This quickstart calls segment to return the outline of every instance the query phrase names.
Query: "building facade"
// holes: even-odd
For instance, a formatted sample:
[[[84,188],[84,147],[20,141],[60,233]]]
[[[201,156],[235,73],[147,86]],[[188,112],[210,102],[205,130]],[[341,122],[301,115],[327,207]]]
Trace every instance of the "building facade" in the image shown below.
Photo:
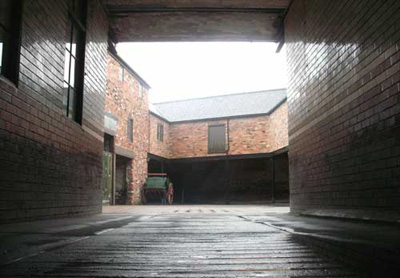
[[[150,107],[150,129],[149,172],[168,172],[175,184],[176,190],[176,200],[183,203],[236,202],[249,202],[288,201],[289,197],[288,180],[288,161],[287,157],[288,137],[286,90],[265,91],[221,96],[155,104]]]
[[[399,99],[399,0],[326,1],[318,0],[240,1],[231,2],[226,18],[212,12],[204,12],[204,8],[226,9],[225,4],[215,0],[206,7],[201,4],[179,0],[168,3],[160,1],[148,8],[143,1],[99,0],[2,0],[2,8],[5,16],[1,16],[0,49],[0,150],[1,222],[93,214],[101,211],[102,171],[104,149],[112,150],[110,137],[104,138],[104,107],[106,87],[108,38],[118,42],[145,40],[149,41],[222,40],[258,40],[280,42],[279,48],[286,43],[289,78],[288,94],[291,189],[291,208],[294,213],[312,212],[335,216],[348,214],[356,218],[399,219]],[[172,157],[163,144],[149,142],[160,149],[158,158]],[[181,13],[160,16],[159,10],[166,8],[181,8]],[[163,142],[170,132],[165,132],[172,122],[166,119]],[[117,121],[111,117],[108,122],[111,128]],[[194,13],[201,20],[192,23]],[[135,10],[143,13],[130,13]],[[197,148],[191,155],[198,153]]]
[[[127,204],[139,204],[141,199],[141,190],[147,176],[147,155],[149,147],[149,120],[148,95],[149,85],[115,53],[109,52],[107,58],[107,85],[105,111],[105,141],[109,141],[112,147],[105,145],[104,155],[105,163],[104,167],[110,169],[105,169],[105,173],[111,173],[111,180],[105,175],[103,181],[104,190],[109,193],[102,197],[105,204],[109,203],[122,205]],[[116,123],[113,125],[108,123]]]
[[[400,23],[400,2],[395,0],[385,1],[317,1],[295,0],[286,19],[286,38],[289,88],[288,86],[290,160],[291,212],[318,215],[398,221],[400,217],[400,105],[399,101],[400,81]]]
[[[101,195],[104,95],[106,84],[106,61],[107,57],[108,21],[104,8],[99,0],[77,1],[54,1],[50,0],[32,1],[11,0],[2,2],[2,13],[13,16],[1,18],[1,25],[6,31],[0,34],[1,75],[0,80],[0,159],[2,166],[0,172],[1,199],[0,222],[7,222],[46,218],[80,216],[101,212]]]
[[[244,155],[251,154],[270,153],[288,146],[287,127],[287,103],[283,103],[270,115],[255,115],[248,117],[231,118],[212,120],[189,122],[173,123],[169,126],[168,157],[172,159],[196,157],[202,157],[217,156],[222,153],[210,153],[208,147],[208,130],[210,126],[224,126],[226,130],[226,151],[221,154],[234,155]],[[151,148],[150,153],[154,153]]]
[[[150,146],[149,153],[158,156],[170,159],[204,157],[227,155],[242,155],[266,153],[270,153],[288,146],[288,137],[287,133],[288,125],[287,117],[288,109],[286,101],[286,90],[276,90],[246,93],[172,102],[161,103],[150,106]],[[209,126],[223,126],[225,130],[225,143],[226,147],[222,152],[210,153],[208,147]],[[163,126],[163,141],[156,135],[159,131],[158,126]]]
[[[170,130],[169,132],[170,127],[170,123],[166,120],[157,114],[150,111],[154,109],[154,105],[150,105],[149,116],[149,121],[150,119],[149,126],[150,137],[149,139],[150,143],[149,148],[149,153],[156,156],[163,158],[170,158]],[[162,131],[162,138],[161,140],[160,132]],[[161,129],[162,126],[162,130]]]
[[[105,110],[105,130],[103,162],[103,204],[140,204],[143,186],[148,172],[152,173],[167,172],[175,185],[175,201],[183,203],[250,202],[289,201],[287,146],[288,145],[286,90],[265,91],[155,104],[148,104],[148,84],[116,54],[110,52],[108,56],[108,74]],[[244,100],[248,101],[247,105],[242,104]]]

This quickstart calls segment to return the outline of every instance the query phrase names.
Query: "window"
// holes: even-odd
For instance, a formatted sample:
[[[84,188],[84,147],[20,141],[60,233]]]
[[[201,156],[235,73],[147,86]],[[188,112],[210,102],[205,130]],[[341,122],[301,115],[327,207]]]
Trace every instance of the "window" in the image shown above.
[[[226,151],[226,129],[225,125],[216,125],[212,126],[208,126],[208,152],[209,154],[218,153],[225,153]]]
[[[66,40],[65,56],[64,79],[64,98],[63,100],[65,115],[70,118],[79,123],[81,123],[82,118],[84,67],[85,44],[86,30],[86,14],[87,2],[84,0],[70,0],[68,3],[68,10],[69,14],[68,18],[66,34],[67,42]]]
[[[163,142],[164,127],[163,124],[159,124],[161,123],[157,124],[157,140],[161,142]]]
[[[120,66],[119,75],[119,80],[122,82],[124,82],[124,67]]]
[[[104,151],[109,152],[113,152],[114,150],[114,136],[112,136],[108,134],[104,134],[104,142],[103,147],[104,145]]]
[[[16,84],[18,84],[20,47],[20,33],[22,14],[22,0],[1,0],[0,3],[0,74],[4,76]]]
[[[128,118],[127,131],[128,138],[130,142],[133,142],[133,119],[130,115]]]
[[[139,91],[139,97],[143,98],[141,97],[143,97],[143,86],[140,84],[142,83],[138,83]]]

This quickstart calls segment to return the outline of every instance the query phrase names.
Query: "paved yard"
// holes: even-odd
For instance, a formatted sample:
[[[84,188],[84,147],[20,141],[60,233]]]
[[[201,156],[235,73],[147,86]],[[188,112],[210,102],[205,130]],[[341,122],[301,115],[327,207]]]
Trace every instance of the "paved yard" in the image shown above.
[[[355,277],[354,273],[342,265],[315,252],[311,248],[296,241],[291,234],[264,223],[250,220],[258,215],[286,213],[287,207],[245,206],[146,206],[144,207],[108,207],[104,209],[105,214],[94,219],[84,219],[76,223],[72,220],[58,221],[44,221],[40,224],[31,223],[31,228],[22,225],[4,226],[2,232],[2,251],[10,254],[3,257],[3,265],[0,271],[3,276],[14,277],[20,276],[29,277],[325,277]],[[20,243],[25,252],[16,253],[10,249],[19,242],[15,238],[20,230],[19,237],[29,237]],[[32,228],[37,231],[36,237],[32,238]],[[8,248],[5,241],[9,242]]]

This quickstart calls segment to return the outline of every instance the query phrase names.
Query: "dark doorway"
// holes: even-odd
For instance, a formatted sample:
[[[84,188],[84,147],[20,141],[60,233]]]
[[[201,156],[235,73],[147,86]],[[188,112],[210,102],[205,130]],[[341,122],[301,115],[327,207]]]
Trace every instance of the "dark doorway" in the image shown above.
[[[205,203],[225,203],[227,190],[226,185],[227,182],[225,172],[225,165],[224,161],[211,161],[207,162],[193,162],[189,163],[185,162],[171,162],[168,168],[168,172],[174,185],[176,203],[194,204]]]
[[[258,203],[285,203],[289,202],[289,178],[287,153],[271,157],[231,159],[209,160],[198,161],[194,160],[169,161],[167,171],[174,185],[176,203],[195,204]]]
[[[148,173],[165,173],[167,170],[167,163],[166,159],[153,155],[149,154],[148,157]]]
[[[127,194],[128,188],[127,186],[129,181],[128,180],[128,173],[129,167],[131,160],[122,156],[117,155],[116,158],[116,164],[115,197],[115,204],[118,205],[123,205],[127,204]]]

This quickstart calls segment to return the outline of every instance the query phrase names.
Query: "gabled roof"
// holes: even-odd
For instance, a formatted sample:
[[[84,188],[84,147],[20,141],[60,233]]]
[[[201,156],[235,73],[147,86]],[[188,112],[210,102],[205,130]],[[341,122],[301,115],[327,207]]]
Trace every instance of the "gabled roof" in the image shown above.
[[[150,111],[154,114],[170,122],[194,121],[199,120],[226,118],[244,116],[266,115],[271,113],[276,108],[282,104],[286,99],[286,89],[278,89],[276,90],[270,90],[217,96],[168,102],[157,103],[150,105]]]

